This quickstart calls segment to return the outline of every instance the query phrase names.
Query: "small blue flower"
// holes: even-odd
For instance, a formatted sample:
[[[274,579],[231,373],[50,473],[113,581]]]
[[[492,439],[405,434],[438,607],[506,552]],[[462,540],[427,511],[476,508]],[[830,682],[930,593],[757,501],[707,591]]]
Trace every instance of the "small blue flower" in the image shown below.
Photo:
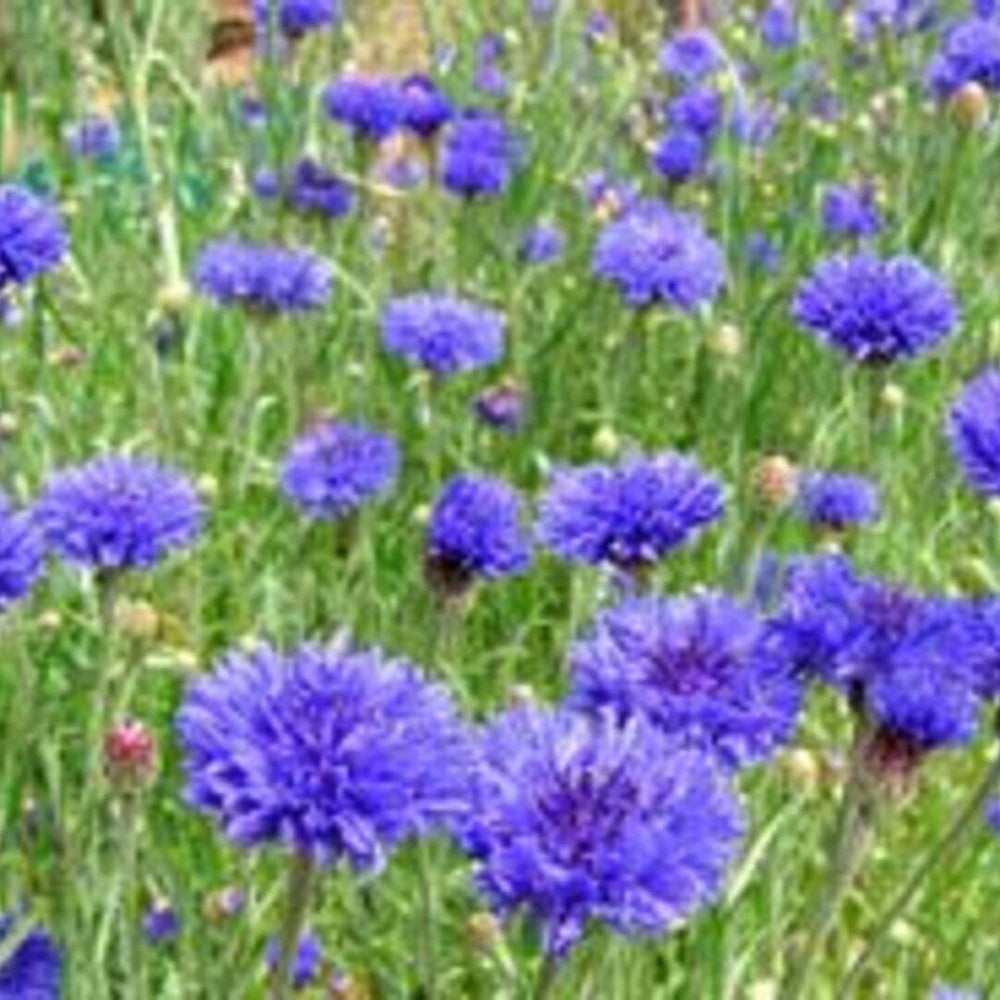
[[[45,545],[31,513],[16,511],[5,496],[0,492],[0,611],[5,610],[28,594],[44,571]]]
[[[724,102],[722,94],[713,87],[699,85],[690,87],[671,100],[667,107],[668,122],[676,129],[693,133],[705,139],[709,139],[717,133],[721,125],[724,112]]]
[[[1000,369],[991,366],[984,369],[968,383],[951,407],[947,430],[953,454],[973,488],[987,496],[1000,496]]]
[[[67,562],[106,571],[153,567],[171,552],[191,546],[203,529],[204,509],[193,484],[182,474],[151,459],[112,455],[52,474],[34,509],[33,517],[51,548]]]
[[[657,172],[670,181],[677,183],[684,182],[704,172],[707,158],[707,147],[705,141],[694,132],[684,129],[671,129],[661,137],[652,155],[652,163]]]
[[[115,118],[105,115],[95,114],[86,116],[68,127],[65,132],[65,139],[68,150],[75,158],[99,161],[106,161],[114,158],[119,151],[121,143],[121,135]]]
[[[870,237],[877,234],[882,228],[882,217],[875,199],[875,191],[872,185],[865,184],[856,186],[832,185],[827,191],[824,197],[822,210],[823,224],[826,232],[832,235],[854,238]]]
[[[161,944],[172,940],[177,937],[181,929],[181,922],[179,916],[171,903],[167,900],[157,900],[147,911],[143,920],[143,932],[147,940],[153,944]]]
[[[299,938],[292,966],[292,985],[295,990],[303,989],[318,979],[322,965],[323,953],[318,936],[306,929]],[[265,964],[272,973],[277,967],[280,955],[279,941],[273,937],[268,942],[265,954]]]
[[[458,115],[451,123],[445,135],[441,180],[447,190],[464,197],[501,195],[510,181],[519,155],[516,141],[503,117],[480,110],[467,110]]]
[[[794,8],[787,0],[775,0],[761,14],[759,24],[762,39],[767,47],[777,50],[794,47],[799,42],[799,30]]]
[[[404,126],[407,103],[397,81],[388,78],[353,75],[345,75],[331,82],[323,92],[324,105],[330,117],[350,127],[356,135],[374,141],[381,141]]]
[[[0,184],[0,299],[10,286],[24,284],[31,279],[53,269],[60,264],[68,252],[69,240],[64,224],[57,211],[47,202],[21,186]]]
[[[442,293],[418,293],[389,301],[383,313],[382,322],[383,343],[387,349],[438,375],[448,375],[493,364],[503,356],[505,319],[501,314],[473,302]]]
[[[769,275],[777,272],[781,266],[781,251],[774,239],[758,229],[749,234],[745,243],[745,252],[749,262]]]
[[[340,0],[253,0],[257,26],[264,31],[270,28],[272,16],[283,34],[290,38],[296,38],[308,32],[320,30],[338,22],[342,16],[342,8]]]
[[[608,564],[629,572],[655,563],[673,549],[695,537],[704,527],[721,517],[724,507],[724,491],[718,480],[705,472],[695,460],[672,452],[651,456],[631,456],[616,466],[592,465],[556,471],[542,500],[538,531],[541,542],[567,560],[597,565]]]
[[[528,263],[537,264],[555,261],[561,258],[565,249],[566,239],[561,229],[550,223],[541,222],[535,225],[526,231],[521,241],[518,252],[521,259]]]
[[[794,318],[821,341],[840,350],[855,361],[865,364],[881,364],[915,356],[930,350],[952,331],[958,320],[958,309],[951,292],[941,278],[916,259],[904,256],[885,259],[864,252],[851,256],[835,256],[821,261],[812,274],[800,284],[793,305]]]
[[[796,500],[796,510],[805,521],[815,527],[841,531],[851,526],[874,521],[880,516],[880,498],[877,486],[865,477],[814,470],[807,470],[799,476]]]
[[[724,257],[718,244],[706,233],[701,219],[693,214],[676,211],[665,203],[651,199],[642,201],[624,215],[608,224],[601,233],[594,251],[593,266],[597,275],[613,282],[619,289],[627,304],[635,308],[663,302],[688,311],[715,298],[723,287],[726,277]]]
[[[329,263],[310,252],[228,239],[210,243],[203,248],[196,263],[195,280],[198,287],[208,296],[223,304],[239,304],[268,313],[307,311],[322,306],[329,300],[332,287],[332,273]]]
[[[266,646],[225,656],[214,671],[191,684],[177,719],[178,732],[185,759],[188,802],[218,821],[226,836],[245,848],[274,842],[329,862],[347,860],[357,869],[381,868],[388,851],[402,840],[449,826],[465,815],[472,757],[469,737],[445,688],[427,682],[409,662],[386,660],[379,651],[355,650],[344,640],[325,646],[305,645],[286,655]]]
[[[523,503],[518,492],[502,480],[487,476],[462,474],[454,477],[446,483],[434,505],[428,526],[425,550],[425,560],[430,581],[446,593],[461,593],[478,578],[495,579],[524,572],[531,560],[531,541],[525,529]]]
[[[501,915],[524,910],[541,926],[546,952],[557,957],[568,953],[592,923],[605,923],[628,937],[659,935],[681,923],[720,894],[728,865],[735,858],[744,828],[743,812],[726,781],[708,757],[675,746],[639,716],[622,725],[607,716],[593,719],[569,711],[531,708],[509,711],[486,727],[464,842],[475,863],[477,884]]]
[[[403,79],[400,85],[400,91],[403,104],[403,121],[406,127],[423,138],[430,138],[452,119],[454,110],[448,97],[429,76],[421,74],[413,74]]]
[[[477,396],[474,405],[476,415],[485,423],[495,428],[509,432],[514,432],[520,429],[524,423],[527,406],[526,392],[516,383],[507,380],[498,384],[488,387]]]
[[[296,165],[290,180],[288,196],[290,203],[300,211],[311,212],[330,218],[342,217],[350,212],[354,199],[351,185],[334,172],[324,168],[312,159],[307,157],[300,160]]]
[[[59,1000],[61,995],[62,969],[62,959],[61,954],[49,935],[41,929],[32,929],[0,967],[0,1000]],[[7,935],[13,931],[17,921],[13,915],[0,916],[0,949]]]
[[[716,72],[725,65],[725,54],[719,42],[711,32],[703,29],[695,29],[678,32],[661,48],[659,55],[660,65],[665,73],[689,81],[701,79]]]

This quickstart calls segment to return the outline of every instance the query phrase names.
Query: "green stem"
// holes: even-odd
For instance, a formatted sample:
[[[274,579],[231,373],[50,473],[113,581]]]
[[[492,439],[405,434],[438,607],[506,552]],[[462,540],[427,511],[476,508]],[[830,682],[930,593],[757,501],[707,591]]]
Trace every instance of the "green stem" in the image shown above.
[[[294,963],[308,910],[311,893],[317,870],[315,857],[307,852],[298,852],[293,857],[287,884],[286,911],[279,939],[279,952],[271,987],[271,1000],[288,1000],[292,996]]]
[[[556,981],[559,968],[557,957],[549,951],[542,961],[532,992],[532,1000],[546,1000],[551,994]]]
[[[139,797],[128,793],[121,802],[122,809],[120,841],[121,859],[121,897],[119,901],[121,923],[119,933],[122,979],[126,987],[125,995],[131,997],[142,996],[139,962],[140,957],[137,938],[139,925],[138,909],[136,905],[136,886],[138,839]]]
[[[422,840],[418,846],[418,865],[420,900],[420,922],[418,941],[422,995],[427,1000],[433,1000],[437,995],[437,957],[434,930],[437,918],[437,901],[434,891],[434,881],[428,844]]]
[[[879,917],[874,929],[868,935],[863,949],[851,966],[837,994],[838,1000],[845,1000],[854,994],[860,977],[875,957],[896,923],[904,913],[928,878],[976,827],[980,820],[983,808],[1000,782],[1000,753],[998,753],[958,814],[938,840],[927,852],[921,861],[912,871],[895,896]]]

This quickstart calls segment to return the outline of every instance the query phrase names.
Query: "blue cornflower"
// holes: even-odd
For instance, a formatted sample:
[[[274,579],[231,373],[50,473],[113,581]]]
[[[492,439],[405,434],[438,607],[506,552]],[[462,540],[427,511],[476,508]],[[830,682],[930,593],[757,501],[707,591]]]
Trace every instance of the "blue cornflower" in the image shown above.
[[[721,517],[724,507],[724,491],[718,479],[706,473],[695,460],[672,452],[650,456],[634,455],[614,466],[596,464],[556,471],[542,500],[538,528],[540,540],[564,559],[598,565],[606,563],[629,572],[655,563],[673,549],[692,539],[707,525]]]
[[[388,492],[395,483],[400,464],[399,448],[394,438],[358,424],[339,421],[323,421],[296,441],[285,458],[281,473],[281,484],[286,495],[312,519],[339,519],[351,513],[367,501]]]
[[[21,186],[5,184],[0,186],[0,299],[11,285],[24,285],[30,279],[55,268],[68,253],[69,241],[64,224],[56,210],[46,201]]]
[[[615,30],[615,23],[610,13],[601,9],[590,11],[585,23],[585,38],[589,44],[598,44]]]
[[[938,50],[931,60],[927,72],[927,84],[937,97],[947,97],[967,83],[974,82],[990,90],[1000,90],[1000,23],[996,19],[972,16],[958,21],[946,30],[940,42]]]
[[[278,171],[270,167],[261,167],[255,171],[251,180],[251,186],[255,195],[262,200],[270,200],[278,198],[282,193],[282,179]]]
[[[810,276],[800,284],[793,305],[794,318],[823,342],[841,351],[857,362],[869,364],[882,364],[928,352],[951,332],[958,319],[958,310],[952,294],[942,279],[919,261],[906,256],[883,259],[863,251],[853,256],[835,256],[821,261]]]
[[[196,263],[195,280],[199,288],[208,296],[223,304],[237,303],[268,313],[304,311],[320,307],[329,300],[332,286],[332,273],[329,263],[311,252],[227,239],[210,243],[203,248]]]
[[[77,158],[104,161],[112,159],[117,155],[121,144],[121,136],[117,123],[112,116],[100,114],[92,114],[84,117],[66,128],[64,135],[66,144],[70,153]]]
[[[745,244],[745,252],[750,263],[767,273],[772,274],[779,270],[781,266],[781,251],[775,240],[763,231],[755,230],[748,235]]]
[[[858,238],[873,236],[882,229],[882,218],[875,197],[875,190],[869,183],[856,186],[836,185],[829,187],[824,197],[822,209],[823,226],[830,235]]]
[[[373,76],[345,75],[331,82],[324,91],[323,98],[326,109],[331,118],[351,128],[356,135],[374,141],[381,141],[404,126],[407,105],[398,81],[389,78]]]
[[[473,302],[442,293],[418,293],[390,301],[385,308],[382,319],[382,335],[385,348],[438,375],[448,375],[493,364],[503,356],[505,319],[501,314]]]
[[[12,604],[27,595],[43,573],[45,556],[44,542],[31,513],[16,511],[5,496],[0,492],[0,611],[6,610]]]
[[[521,240],[518,251],[520,258],[528,263],[537,264],[555,261],[562,257],[566,244],[566,238],[562,230],[553,224],[542,222],[530,227],[524,234]]]
[[[462,593],[478,578],[496,579],[523,572],[531,561],[531,543],[524,526],[523,502],[517,491],[503,480],[487,476],[463,474],[454,477],[445,484],[433,507],[428,526],[425,547],[425,564],[430,582],[445,594]]]
[[[518,384],[510,380],[504,381],[488,387],[477,396],[474,403],[474,410],[479,419],[492,427],[509,432],[514,432],[520,429],[524,423],[527,406],[527,397],[524,389]]]
[[[308,929],[300,935],[293,961],[291,977],[293,989],[302,989],[314,982],[320,974],[323,956],[323,951],[318,937]],[[279,961],[280,947],[278,940],[273,938],[268,941],[265,953],[265,963],[269,970],[275,970]]]
[[[504,70],[498,63],[488,60],[482,60],[477,64],[474,80],[474,86],[476,90],[486,95],[502,98],[508,95],[510,88],[509,78]]]
[[[403,105],[403,122],[406,127],[423,138],[430,138],[452,119],[455,111],[448,97],[431,78],[423,74],[413,74],[404,78],[400,84],[400,92]]]
[[[794,9],[791,4],[782,0],[774,0],[763,12],[760,17],[759,24],[761,36],[766,46],[776,50],[793,47],[799,42],[799,28]]]
[[[114,455],[94,459],[86,464],[52,474],[32,514],[50,547],[65,561],[103,571],[150,567],[165,558],[171,551],[191,546],[203,529],[204,509],[194,486],[186,476],[151,459]]]
[[[724,110],[724,100],[722,94],[712,87],[699,85],[688,88],[670,101],[667,107],[667,119],[675,129],[687,131],[706,139],[715,135],[721,126]]]
[[[451,123],[445,135],[441,180],[445,187],[452,193],[466,197],[498,195],[505,190],[511,178],[519,155],[516,141],[502,116],[479,110],[467,110],[458,115]]]
[[[153,944],[159,944],[170,941],[177,937],[181,929],[180,917],[169,900],[157,900],[148,909],[143,919],[143,932],[147,940]]]
[[[679,924],[720,894],[727,867],[736,854],[745,825],[739,803],[712,760],[696,751],[677,748],[640,716],[620,725],[609,716],[591,718],[562,709],[522,708],[505,713],[485,728],[465,842],[476,864],[476,881],[493,906],[503,915],[523,909],[541,926],[546,952],[556,956],[566,955],[592,922],[604,922],[626,936],[657,935]]]
[[[592,712],[612,709],[620,719],[640,713],[665,733],[718,756],[729,767],[739,767],[768,758],[793,734],[801,703],[801,685],[789,661],[753,611],[721,593],[705,593],[694,596],[666,599],[655,597],[634,598],[600,615],[590,632],[574,645],[569,658],[573,675],[572,705]]]
[[[269,29],[273,18],[283,34],[290,38],[296,38],[308,32],[322,29],[339,21],[342,16],[342,8],[340,0],[254,0],[254,10],[258,27],[265,31]]]
[[[246,848],[273,842],[328,862],[348,861],[360,870],[380,867],[389,849],[408,836],[425,834],[457,820],[466,809],[470,762],[470,741],[446,689],[426,681],[409,662],[386,660],[379,651],[355,650],[342,640],[329,645],[304,645],[285,655],[267,646],[225,656],[214,672],[192,683],[178,716],[178,731],[185,758],[188,802],[217,820],[227,837]]]
[[[350,212],[353,202],[353,191],[351,185],[334,172],[326,169],[311,158],[305,157],[296,164],[289,183],[288,200],[296,208],[302,211],[311,212],[331,218],[342,217]]]
[[[877,520],[880,514],[880,497],[877,485],[866,477],[815,470],[807,470],[799,475],[795,504],[797,512],[806,522],[815,527],[840,531],[855,525]]]
[[[730,130],[736,140],[752,148],[760,148],[765,146],[772,140],[779,123],[778,113],[774,105],[766,101],[750,101],[737,92],[732,108]]]
[[[596,274],[613,282],[619,289],[627,304],[634,307],[647,306],[662,302],[687,311],[715,299],[725,283],[725,260],[719,246],[706,232],[698,215],[677,211],[661,201],[648,199],[640,202],[621,217],[611,222],[603,229],[594,251],[593,266]]]
[[[32,929],[0,967],[0,1000],[58,1000],[61,995],[62,959],[59,951],[49,935],[41,929]],[[5,937],[15,929],[16,919],[13,915],[0,916],[0,948],[4,943]]]
[[[978,491],[988,496],[1000,496],[1000,369],[992,366],[986,368],[967,384],[951,407],[947,428],[953,454],[971,485]]]
[[[704,139],[694,132],[686,129],[671,129],[662,136],[652,154],[652,164],[658,173],[673,182],[678,183],[686,181],[704,172],[707,156],[707,147]]]
[[[725,54],[719,42],[711,32],[703,29],[694,29],[678,32],[664,44],[659,53],[659,59],[661,67],[665,73],[688,81],[701,79],[714,73],[725,65]]]
[[[602,170],[589,172],[581,178],[580,186],[584,197],[588,205],[595,213],[604,218],[614,217],[635,206],[641,198],[640,188],[635,182],[622,178],[613,176]]]

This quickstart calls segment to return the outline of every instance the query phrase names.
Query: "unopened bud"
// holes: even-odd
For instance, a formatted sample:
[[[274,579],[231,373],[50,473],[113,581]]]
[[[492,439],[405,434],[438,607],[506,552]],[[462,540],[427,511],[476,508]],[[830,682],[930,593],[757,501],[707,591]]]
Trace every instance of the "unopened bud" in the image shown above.
[[[525,683],[519,683],[511,686],[507,695],[507,705],[512,708],[523,707],[529,707],[537,704],[537,696],[532,686]]]
[[[478,911],[469,917],[466,924],[466,934],[469,946],[473,951],[484,953],[492,951],[500,944],[503,938],[503,928],[498,918],[493,914],[487,911]]]
[[[816,755],[811,751],[805,748],[793,748],[782,756],[782,769],[785,775],[794,783],[810,790],[815,788],[819,784],[821,777],[821,767]]]
[[[780,453],[764,457],[756,468],[754,475],[754,488],[759,499],[768,506],[778,508],[788,505],[794,498],[797,488],[797,474],[795,466],[788,458]]]
[[[592,444],[595,452],[602,457],[610,458],[616,455],[620,447],[620,440],[618,435],[614,429],[607,425],[602,425],[595,433],[592,440]]]
[[[987,124],[990,114],[990,101],[987,92],[978,82],[969,81],[952,94],[949,103],[949,107],[952,115],[958,124],[969,130],[977,130],[982,128]]]
[[[124,792],[134,792],[150,785],[155,777],[157,762],[157,750],[155,737],[145,724],[137,720],[124,720],[113,725],[104,737],[104,757],[105,771],[112,785]]]
[[[55,348],[49,353],[48,360],[51,365],[62,368],[71,368],[80,366],[87,358],[84,349],[76,345],[67,344]]]
[[[160,311],[168,313],[176,313],[182,311],[191,299],[192,293],[191,287],[187,281],[181,279],[164,284],[158,289],[156,296],[156,305]]]
[[[159,629],[159,615],[152,605],[144,601],[120,601],[115,604],[113,615],[113,622],[116,629],[131,638],[144,641],[152,640],[157,636]]]
[[[207,919],[216,922],[222,922],[239,915],[244,909],[246,905],[246,893],[237,886],[225,886],[209,894],[205,899],[203,911]]]
[[[0,413],[0,437],[5,438],[13,437],[19,429],[20,423],[16,415],[9,412]]]
[[[895,383],[887,383],[881,391],[880,401],[883,407],[888,410],[896,412],[900,411],[904,407],[906,399],[905,392],[902,387]]]
[[[742,351],[743,339],[740,328],[732,324],[724,323],[710,333],[708,342],[710,349],[716,354],[725,358],[737,358]]]

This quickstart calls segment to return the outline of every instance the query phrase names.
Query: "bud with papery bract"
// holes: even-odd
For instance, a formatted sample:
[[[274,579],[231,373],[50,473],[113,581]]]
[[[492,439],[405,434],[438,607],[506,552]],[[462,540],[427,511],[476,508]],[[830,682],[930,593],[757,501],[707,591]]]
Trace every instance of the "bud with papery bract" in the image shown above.
[[[155,777],[158,763],[157,744],[154,734],[139,720],[125,720],[114,724],[104,737],[104,768],[109,780],[116,789],[126,792],[140,790],[151,784]]]
[[[151,567],[172,552],[190,546],[202,532],[205,511],[192,482],[185,475],[150,459],[108,455],[52,475],[34,508],[33,517],[50,547],[65,561],[99,570],[120,570]]]
[[[51,204],[25,188],[16,185],[0,184],[0,300],[10,287],[24,284],[29,280],[53,269],[63,261],[69,251],[69,238],[64,224],[57,211]]]
[[[951,95],[949,102],[951,112],[960,125],[968,129],[981,129],[988,123],[990,115],[990,100],[987,91],[978,83],[973,80],[964,84]]]
[[[319,975],[323,958],[323,950],[318,938],[313,932],[306,930],[299,938],[295,954],[292,961],[291,980],[294,990],[303,989],[316,980]],[[279,962],[280,947],[277,939],[273,938],[268,941],[265,956],[265,962],[270,972],[274,973]]]
[[[987,497],[1000,497],[1000,368],[991,366],[984,369],[969,382],[952,405],[948,416],[947,431],[953,455],[973,488]]]
[[[8,956],[5,948],[7,935],[15,932],[19,921],[15,914],[0,915],[0,950],[5,956],[0,963],[0,1000],[59,1000],[61,993],[63,959],[59,950],[49,935],[41,929],[32,929]]]

